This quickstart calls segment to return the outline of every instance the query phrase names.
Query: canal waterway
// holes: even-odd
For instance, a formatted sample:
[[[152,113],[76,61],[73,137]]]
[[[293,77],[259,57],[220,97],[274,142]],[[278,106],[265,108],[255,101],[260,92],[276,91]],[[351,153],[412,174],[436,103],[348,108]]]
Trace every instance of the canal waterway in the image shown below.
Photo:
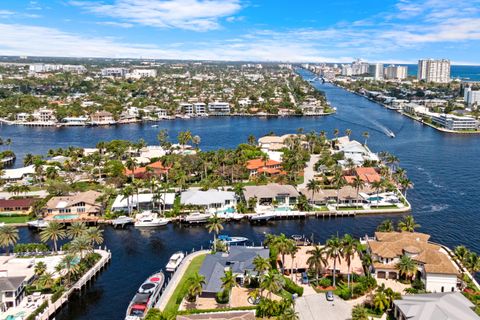
[[[201,148],[205,150],[232,147],[246,140],[250,134],[260,137],[271,131],[280,134],[295,132],[299,128],[318,131],[325,130],[331,137],[335,128],[343,132],[348,128],[353,131],[352,138],[363,141],[362,132],[369,131],[368,145],[374,152],[387,151],[399,157],[401,164],[416,187],[407,193],[413,208],[412,214],[421,225],[420,231],[432,234],[433,240],[451,246],[463,244],[480,253],[480,216],[478,203],[480,191],[480,138],[476,135],[454,135],[446,134],[412,120],[361,97],[329,84],[314,82],[314,86],[325,93],[332,106],[337,108],[337,114],[326,117],[291,117],[277,118],[217,117],[159,122],[157,129],[148,124],[137,124],[103,128],[32,128],[4,125],[0,127],[0,136],[13,138],[12,148],[20,158],[27,153],[45,153],[49,148],[66,147],[70,145],[93,147],[99,140],[143,138],[149,144],[155,143],[158,131],[163,128],[168,130],[171,137],[175,137],[179,131],[188,129],[201,137]],[[83,295],[74,299],[56,319],[122,319],[126,308],[136,289],[148,275],[164,267],[170,255],[177,251],[207,246],[211,237],[203,227],[185,227],[170,225],[164,228],[142,231],[132,228],[125,230],[115,230],[109,227],[105,227],[105,243],[112,251],[112,263]],[[320,219],[277,221],[264,226],[252,226],[247,222],[227,224],[224,229],[227,234],[246,236],[257,243],[263,240],[264,232],[313,235],[315,240],[324,241],[331,235],[349,233],[357,237],[373,233],[376,226],[387,216],[364,216],[352,218]],[[24,228],[21,232],[21,242],[38,240],[38,235]],[[397,136],[392,139],[386,133],[391,130]],[[301,70],[302,75],[308,78],[312,75]],[[398,216],[389,216],[396,220]]]

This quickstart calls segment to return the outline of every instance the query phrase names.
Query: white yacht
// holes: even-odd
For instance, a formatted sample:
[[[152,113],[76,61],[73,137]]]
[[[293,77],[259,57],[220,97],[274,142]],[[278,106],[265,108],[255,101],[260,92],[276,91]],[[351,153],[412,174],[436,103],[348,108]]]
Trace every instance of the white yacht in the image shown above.
[[[277,216],[275,212],[271,211],[267,212],[265,212],[256,214],[251,216],[249,220],[253,222],[257,222],[268,221],[273,219]]]
[[[112,221],[112,225],[115,227],[119,226],[123,227],[128,224],[130,224],[134,222],[134,219],[130,217],[126,216],[120,216],[113,220]]]
[[[134,297],[131,301],[128,307],[126,314],[125,320],[137,320],[144,319],[149,310],[149,309],[153,308],[158,301],[164,282],[164,274],[160,271],[150,276],[140,287]]]
[[[170,257],[169,261],[166,266],[166,271],[170,272],[174,272],[178,267],[181,263],[185,257],[185,255],[183,252],[179,251],[180,252],[177,252]]]
[[[42,229],[47,227],[48,226],[48,222],[42,219],[37,219],[39,220],[35,220],[27,222],[28,227],[33,228]]]
[[[154,227],[163,226],[167,224],[168,224],[169,220],[165,218],[159,218],[157,214],[149,211],[146,211],[139,215],[139,216],[134,224],[135,227]]]
[[[245,242],[249,241],[249,239],[245,237],[240,237],[225,235],[219,235],[218,238],[218,240],[225,243],[225,244],[232,245],[244,244]]]
[[[211,214],[207,213],[193,212],[185,217],[184,220],[186,222],[191,224],[200,223],[204,223],[208,221],[208,220],[211,216]]]

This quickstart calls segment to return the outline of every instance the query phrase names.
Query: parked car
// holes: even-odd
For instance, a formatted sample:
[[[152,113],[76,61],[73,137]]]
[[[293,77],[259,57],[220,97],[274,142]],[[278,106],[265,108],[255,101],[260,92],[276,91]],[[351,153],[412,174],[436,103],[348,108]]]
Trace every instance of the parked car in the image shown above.
[[[327,291],[326,294],[326,300],[329,301],[334,301],[334,296],[332,291]]]
[[[302,277],[301,279],[301,283],[304,284],[309,284],[309,280],[308,277],[307,272],[302,272],[301,277]]]

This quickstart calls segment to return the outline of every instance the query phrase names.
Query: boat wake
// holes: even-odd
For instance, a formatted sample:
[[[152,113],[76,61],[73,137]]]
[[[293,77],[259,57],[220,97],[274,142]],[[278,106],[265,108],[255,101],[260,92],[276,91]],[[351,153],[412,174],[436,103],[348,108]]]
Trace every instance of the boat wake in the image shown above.
[[[422,210],[424,210],[427,212],[440,212],[445,210],[449,208],[449,205],[447,204],[432,204],[428,205],[422,206]]]
[[[369,122],[376,126],[376,127],[371,126],[364,124],[342,119],[336,116],[332,117],[340,121],[351,124],[360,126],[375,132],[382,133],[392,138],[396,137],[395,136],[394,132],[376,121],[372,120],[368,120],[362,117],[366,122]]]

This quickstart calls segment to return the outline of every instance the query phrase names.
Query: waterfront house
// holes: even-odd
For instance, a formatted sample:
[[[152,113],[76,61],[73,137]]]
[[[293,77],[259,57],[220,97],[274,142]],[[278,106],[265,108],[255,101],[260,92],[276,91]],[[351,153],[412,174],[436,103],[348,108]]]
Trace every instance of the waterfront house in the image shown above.
[[[300,195],[294,186],[288,185],[283,185],[272,183],[267,185],[253,186],[244,186],[243,196],[247,202],[254,197],[257,201],[257,204],[262,205],[270,205],[275,203],[278,205],[290,206],[296,203],[299,196]]]
[[[100,192],[89,190],[89,191],[72,194],[73,195],[52,197],[46,204],[44,210],[46,217],[53,219],[61,219],[68,216],[71,219],[87,219],[92,216],[95,216],[101,213],[101,204],[97,202],[101,195]]]
[[[63,125],[68,126],[84,126],[87,124],[88,118],[85,116],[82,116],[78,117],[66,117],[62,119],[62,121]]]
[[[0,199],[0,215],[5,214],[23,214],[28,215],[31,211],[34,204],[38,199],[32,198],[25,198],[21,199]]]
[[[230,113],[230,107],[229,103],[225,102],[212,102],[208,104],[208,112],[213,115],[229,115]]]
[[[347,185],[338,190],[336,189],[321,189],[318,191],[313,193],[309,190],[305,188],[299,191],[306,196],[307,200],[311,203],[317,205],[326,205],[330,203],[334,203],[350,205],[356,205],[354,204],[362,205],[364,201],[361,196],[360,193],[368,194],[374,192],[374,191],[371,187],[367,185],[359,190],[359,195],[357,200],[357,190],[351,186]]]
[[[445,114],[431,113],[431,118],[432,122],[448,130],[459,131],[470,131],[478,129],[478,122],[475,118],[467,116],[460,116],[449,114]]]
[[[157,195],[150,193],[141,193],[137,196],[136,194],[132,195],[127,198],[121,195],[117,196],[114,201],[111,208],[112,211],[121,212],[128,212],[129,208],[128,207],[130,204],[130,209],[139,211],[146,210],[151,210],[156,209],[160,206],[165,210],[170,210],[173,206],[175,198],[175,193],[160,193]]]
[[[356,175],[350,176],[344,176],[344,178],[348,184],[350,184],[354,182],[356,176],[360,177],[360,179],[366,183],[372,184],[370,183],[381,181],[381,175],[377,172],[375,168],[369,167],[360,167],[354,169],[353,172]]]
[[[480,320],[480,318],[473,310],[476,306],[458,291],[454,293],[434,293],[410,295],[402,296],[402,300],[393,300],[394,318],[398,320],[437,320],[441,319],[456,320]]]
[[[94,125],[111,125],[116,123],[116,122],[112,114],[112,113],[105,111],[98,111],[90,115],[91,124]]]
[[[372,270],[375,277],[379,279],[398,279],[400,275],[397,264],[403,255],[409,256],[416,262],[418,274],[420,278],[425,285],[427,291],[434,292],[444,292],[457,291],[459,288],[457,278],[459,274],[458,268],[449,257],[447,251],[439,245],[429,242],[430,235],[416,232],[375,232],[375,239],[367,239],[367,250],[371,254],[373,261]]]
[[[224,191],[212,189],[204,191],[197,189],[189,189],[189,190],[182,192],[180,200],[181,204],[187,206],[201,207],[205,210],[209,210],[210,211],[214,210],[216,211],[225,210],[229,208],[235,208],[237,203],[237,199],[235,193],[231,191]]]
[[[19,305],[25,296],[26,276],[8,276],[8,270],[0,270],[0,311],[4,312],[11,307],[15,307]]]
[[[261,159],[254,159],[247,161],[246,166],[249,171],[251,177],[264,174],[271,176],[276,175],[285,175],[286,173],[282,168],[282,163],[271,159],[265,161]]]
[[[221,279],[224,275],[226,270],[230,269],[239,284],[243,285],[245,277],[249,274],[255,274],[254,269],[253,261],[256,256],[260,256],[265,259],[269,259],[269,250],[262,247],[254,247],[230,246],[228,253],[220,252],[207,255],[199,271],[199,274],[205,277],[205,283],[203,286],[201,297],[207,297],[214,298],[216,294],[222,290],[222,283]]]
[[[367,146],[365,146],[359,142],[354,140],[345,139],[343,136],[341,141],[340,139],[335,145],[335,152],[339,152],[343,153],[345,161],[344,159],[337,162],[343,167],[345,167],[347,163],[347,159],[351,159],[355,165],[360,166],[366,161],[380,161],[377,155],[369,150]]]
[[[55,111],[44,107],[37,110],[32,115],[35,120],[35,122],[42,124],[50,125],[56,123],[57,120],[55,116]]]
[[[3,174],[0,178],[6,182],[13,182],[22,180],[26,179],[31,176],[35,173],[35,169],[33,165],[28,166],[20,168],[11,169],[7,169],[3,170]]]
[[[147,178],[153,175],[153,176],[162,177],[168,173],[168,172],[171,168],[171,166],[164,166],[162,162],[161,161],[157,161],[143,167],[135,168],[133,171],[127,168],[125,170],[125,175],[128,176],[132,176],[132,175],[136,178],[143,179]]]

